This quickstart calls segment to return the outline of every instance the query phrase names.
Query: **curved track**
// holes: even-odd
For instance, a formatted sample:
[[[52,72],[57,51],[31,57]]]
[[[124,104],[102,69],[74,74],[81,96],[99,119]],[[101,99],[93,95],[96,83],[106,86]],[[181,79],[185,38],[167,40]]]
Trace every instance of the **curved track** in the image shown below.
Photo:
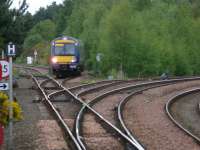
[[[120,140],[112,137],[116,137],[116,134],[120,134],[112,131],[110,132],[109,133],[110,129],[105,124],[101,123],[100,122],[100,126],[98,125],[98,120],[93,119],[93,120],[88,123],[88,124],[89,125],[83,125],[89,127],[91,123],[92,128],[94,128],[94,126],[98,126],[96,130],[102,130],[100,131],[101,133],[103,132],[102,138],[99,138],[102,140],[94,143],[99,145],[96,147],[90,147],[90,146],[86,144],[89,150],[90,149],[101,149],[105,148],[110,149],[114,149],[112,148],[118,149],[129,148],[134,149],[133,147],[131,148],[131,146],[127,143],[122,140],[121,142],[118,141]],[[105,108],[111,109],[112,109],[114,102],[112,102],[111,101],[112,105],[110,108],[108,107],[110,106],[105,103],[109,101],[106,101],[105,99],[104,104],[102,100],[102,99],[111,94],[111,93],[107,91],[111,90],[112,91],[114,89],[125,86],[132,85],[138,82],[138,81],[131,80],[133,81],[125,81],[115,84],[109,84],[111,85],[105,87],[102,89],[90,90],[86,92],[85,91],[81,92],[79,92],[78,96],[84,97],[84,99],[88,102],[90,102],[88,104],[92,106],[92,104],[90,103],[96,104],[93,102],[100,102],[101,99],[101,105],[104,106],[104,109],[101,107],[102,108],[101,110],[105,110]],[[84,145],[81,139],[79,138],[81,137],[79,128],[82,127],[80,123],[83,120],[84,116],[91,118],[95,117],[91,114],[87,115],[84,114],[85,111],[87,113],[85,109],[86,107],[83,106],[77,117],[76,122],[76,131],[77,137],[82,145]],[[96,109],[99,113],[112,123],[113,125],[119,129],[120,129],[117,125],[115,121],[115,120],[112,119],[114,114],[114,113],[112,110],[108,112],[112,114],[107,115],[107,116],[100,111]],[[104,129],[100,127],[101,126],[102,126],[106,129],[104,131]],[[93,138],[92,136],[92,140],[95,140],[94,136]],[[105,94],[106,90],[108,94],[108,95]],[[95,136],[98,136],[98,133],[96,133]],[[110,144],[105,144],[105,142],[109,143]],[[138,146],[137,149],[142,147]],[[96,95],[100,95],[95,98]],[[88,120],[92,120],[90,119],[85,119]],[[110,143],[113,142],[114,142],[114,144]],[[95,99],[91,100],[93,98],[94,98]],[[84,130],[86,130],[86,127],[85,128]],[[83,124],[85,122],[84,120]],[[115,102],[116,103],[117,103],[117,101]],[[88,122],[87,120],[86,123]],[[87,130],[86,133],[87,135]],[[104,146],[103,144],[104,142]]]
[[[138,138],[147,149],[153,149],[151,150],[160,149],[183,149],[185,145],[185,149],[193,147],[194,150],[198,146],[193,142],[192,146],[191,146],[192,140],[187,136],[172,124],[165,113],[163,109],[165,105],[167,99],[175,94],[180,93],[180,90],[189,89],[196,87],[200,85],[200,81],[192,81],[190,82],[181,82],[174,84],[161,85],[162,87],[157,86],[133,93],[125,98],[120,104],[118,110],[118,114],[123,121],[123,126],[128,126],[127,134],[130,136],[135,135],[133,136]],[[122,110],[125,106],[126,110]],[[187,111],[183,109],[182,112]],[[178,135],[180,136],[174,136],[174,134]],[[184,143],[181,146],[180,143]],[[178,144],[181,147],[177,147]],[[195,108],[197,109],[197,104]]]
[[[121,94],[125,93],[125,95],[133,91],[141,92],[141,89],[146,89],[151,88],[157,86],[169,84],[185,81],[187,81],[199,79],[200,78],[190,78],[186,79],[179,79],[164,81],[158,81],[146,83],[135,85],[128,86],[123,88],[121,88],[101,94],[102,95],[98,96],[89,102],[89,106],[90,104],[91,106],[100,101],[102,101],[102,99],[104,99],[109,96],[112,95],[112,96],[117,93],[118,96],[120,92]],[[77,128],[76,132],[77,136],[82,146],[84,142],[83,142],[80,137],[83,137],[80,135],[80,131],[78,130],[80,126],[80,122],[82,122],[84,117],[84,113],[85,111],[86,113],[86,107],[83,106],[77,118],[76,123]],[[125,130],[127,135],[135,142],[138,147],[138,149],[143,149],[141,145],[137,142],[135,138],[133,138],[133,137],[125,126],[122,120],[122,117],[120,118],[123,130]],[[120,98],[119,100],[113,100],[115,101],[115,105],[119,102]],[[108,115],[104,114],[103,112],[100,113],[104,115],[108,118],[107,119],[109,118]],[[101,106],[98,112],[101,111],[102,111]],[[108,100],[104,102],[109,102],[109,99],[106,99]],[[108,121],[114,122],[112,119]],[[122,108],[118,108],[119,111]],[[79,94],[83,96],[80,92]],[[118,112],[118,116],[119,115],[120,113]],[[102,102],[101,105],[102,106],[103,106]],[[112,115],[114,112],[112,113],[111,111]],[[85,115],[85,116],[89,116],[87,115]],[[114,118],[114,117],[115,116],[111,117]],[[118,124],[117,122],[116,125]],[[106,104],[105,106],[107,106]],[[87,118],[86,120],[88,120]],[[151,87],[148,87],[149,86]]]
[[[137,147],[137,145],[130,140],[130,138],[123,134],[119,129],[114,126],[108,121],[93,109],[88,105],[80,99],[78,98],[56,80],[49,76],[46,77],[48,77],[47,81],[43,81],[39,83],[37,78],[32,74],[31,75],[31,76],[38,87],[43,95],[45,99],[42,100],[46,102],[50,108],[54,113],[58,120],[58,121],[67,133],[71,140],[71,143],[69,144],[68,145],[73,148],[75,147],[78,149],[85,149],[85,148],[80,146],[77,142],[75,137],[74,137],[72,132],[62,116],[55,106],[51,101],[52,95],[59,93],[59,96],[62,92],[63,93],[68,96],[75,101],[85,106],[98,118],[102,121],[109,126],[110,129],[115,131],[118,132],[118,136],[119,136],[124,139],[128,143],[134,147]],[[42,89],[41,84],[44,86],[49,83],[51,82],[51,86],[55,86],[55,88],[62,88],[55,92],[54,90],[53,94],[48,92],[44,90],[45,88],[43,87]],[[73,144],[73,145],[71,144],[72,142]]]
[[[133,81],[112,80],[100,81],[96,83],[86,84],[68,89],[64,86],[70,78],[65,81],[56,80],[49,76],[42,79],[37,75],[35,78],[33,74],[31,75],[41,92],[44,97],[43,101],[50,107],[59,121],[58,121],[66,132],[67,136],[67,139],[71,139],[69,144],[68,144],[70,148],[74,149],[90,149],[95,147],[88,146],[87,141],[87,131],[84,131],[86,126],[88,127],[89,124],[84,125],[85,121],[83,120],[89,120],[93,118],[94,125],[101,126],[106,130],[102,132],[107,138],[116,141],[113,143],[119,143],[115,147],[103,146],[104,142],[102,142],[104,139],[95,142],[99,144],[96,149],[103,148],[114,149],[135,149],[144,150],[143,146],[142,146],[128,129],[125,124],[123,120],[122,112],[124,103],[133,95],[155,87],[171,84],[174,84],[178,82],[187,81],[198,80],[199,78],[176,79],[163,81],[156,81],[144,83],[137,82],[132,80]],[[66,114],[70,112],[73,120],[74,120],[77,115],[75,123],[67,122],[70,119],[66,119]],[[107,109],[102,109],[105,105]],[[66,110],[67,105],[70,109]],[[81,124],[82,120],[84,122]],[[76,134],[73,132],[76,131]]]
[[[199,114],[199,104],[200,88],[195,89],[191,90],[190,90],[177,95],[170,99],[166,105],[166,111],[170,119],[179,127],[189,135],[195,139],[199,144],[200,142],[200,130],[199,123],[200,125]]]

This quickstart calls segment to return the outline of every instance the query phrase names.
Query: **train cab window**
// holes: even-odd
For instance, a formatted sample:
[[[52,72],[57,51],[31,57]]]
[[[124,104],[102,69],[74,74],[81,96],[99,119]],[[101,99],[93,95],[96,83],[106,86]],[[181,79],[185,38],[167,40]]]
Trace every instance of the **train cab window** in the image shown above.
[[[75,45],[73,44],[56,44],[54,50],[54,55],[64,55],[62,56],[69,55],[75,55]]]

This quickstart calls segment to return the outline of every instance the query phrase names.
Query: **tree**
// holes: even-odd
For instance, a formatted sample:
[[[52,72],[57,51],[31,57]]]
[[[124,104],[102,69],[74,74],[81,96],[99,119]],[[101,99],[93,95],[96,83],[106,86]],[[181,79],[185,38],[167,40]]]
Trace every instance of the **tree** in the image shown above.
[[[199,25],[200,25],[198,8],[200,3],[196,0],[72,0],[65,0],[63,5],[57,5],[54,3],[46,8],[41,8],[33,17],[35,20],[34,28],[31,28],[32,24],[27,24],[31,29],[27,35],[24,44],[24,48],[28,48],[32,49],[36,47],[40,49],[49,49],[46,45],[49,41],[62,33],[66,35],[75,37],[81,40],[84,44],[87,67],[94,70],[96,67],[96,53],[103,53],[102,61],[100,64],[102,72],[106,75],[112,72],[117,72],[122,68],[125,73],[130,76],[144,75],[142,76],[153,75],[157,76],[165,72],[167,72],[173,75],[182,75],[199,74],[200,72],[198,68],[200,64],[199,62],[200,54],[200,37],[198,36],[200,33]],[[17,18],[16,25],[16,32],[25,35],[28,28],[21,29],[19,26],[20,22],[28,22],[28,14]],[[0,31],[0,45],[8,39]],[[16,36],[13,38],[20,43],[23,39],[17,39],[18,34],[11,33]],[[48,54],[44,50],[44,57]]]
[[[42,38],[43,39],[47,41],[49,41],[53,39],[55,35],[55,24],[50,20],[45,20],[43,21],[42,21],[37,24],[30,30],[29,35],[32,35],[39,34]]]
[[[56,22],[57,20],[57,15],[60,10],[62,6],[61,5],[57,5],[56,2],[54,2],[50,5],[46,7],[48,8],[45,8],[41,7],[35,14],[33,17],[34,23],[34,25],[40,22],[40,21],[49,20]]]
[[[129,54],[130,47],[131,49],[130,33],[129,31],[131,26],[130,25],[131,11],[130,6],[128,1],[123,1],[125,2],[122,2],[118,5],[114,6],[109,14],[105,19],[103,22],[104,22],[104,26],[101,28],[102,32],[101,38],[100,41],[101,45],[99,49],[105,50],[101,52],[106,56],[107,60],[105,60],[105,62],[107,61],[111,62],[109,66],[107,66],[107,69],[111,67],[119,71],[121,66],[122,67],[124,72],[126,67],[125,66],[127,63],[127,58],[130,53]]]
[[[68,25],[69,23],[69,17],[71,16],[74,4],[74,1],[70,0],[66,0],[63,2],[63,6],[59,9],[59,11],[56,16],[55,21],[56,19],[56,31],[57,35],[61,34]]]
[[[25,49],[31,49],[37,44],[42,42],[43,40],[41,35],[39,34],[32,34],[34,35],[30,35],[25,39],[23,47]]]
[[[9,28],[11,21],[12,23],[12,15],[10,11],[9,12],[10,5],[11,7],[12,2],[11,0],[7,0],[5,1],[0,1],[0,35],[1,39],[0,37],[1,41],[0,42],[2,47],[0,48],[4,48],[5,44],[4,46],[5,42],[9,41],[8,40],[7,38],[8,34],[7,36],[8,26]]]
[[[10,7],[13,1],[11,0],[3,0],[5,1],[0,1],[0,41],[0,49],[4,49],[5,48],[7,43],[11,41],[18,45],[23,43],[24,38],[26,33],[29,28],[23,28],[25,27],[21,25],[25,24],[26,26],[26,21],[24,17],[23,16],[28,7],[26,3],[26,0],[23,0],[19,8],[17,9],[10,9]]]

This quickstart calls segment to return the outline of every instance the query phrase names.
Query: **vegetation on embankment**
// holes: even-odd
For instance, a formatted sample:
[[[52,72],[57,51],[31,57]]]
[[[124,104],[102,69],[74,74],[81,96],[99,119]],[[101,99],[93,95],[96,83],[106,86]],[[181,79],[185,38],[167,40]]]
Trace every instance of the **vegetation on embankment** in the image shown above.
[[[28,55],[33,55],[33,52],[36,48],[40,57],[40,63],[47,63],[47,58],[49,51],[50,41],[56,37],[62,35],[72,36],[78,38],[84,43],[87,68],[91,70],[100,70],[99,72],[105,75],[112,74],[117,74],[121,69],[128,76],[157,76],[164,72],[167,72],[172,75],[199,75],[200,71],[198,67],[200,64],[200,27],[200,1],[196,0],[72,0],[64,0],[64,4],[60,5],[52,4],[46,8],[41,8],[36,14],[32,16],[32,28],[28,30],[23,43],[23,50],[21,54],[22,58]],[[96,62],[96,57],[97,53],[101,53],[101,62]]]
[[[9,121],[9,107],[12,107],[13,111],[13,121],[19,121],[23,119],[22,112],[21,108],[16,99],[15,97],[13,101],[14,102],[10,102],[8,98],[7,94],[6,94],[2,92],[0,92],[0,126],[4,126],[6,127],[8,125]]]

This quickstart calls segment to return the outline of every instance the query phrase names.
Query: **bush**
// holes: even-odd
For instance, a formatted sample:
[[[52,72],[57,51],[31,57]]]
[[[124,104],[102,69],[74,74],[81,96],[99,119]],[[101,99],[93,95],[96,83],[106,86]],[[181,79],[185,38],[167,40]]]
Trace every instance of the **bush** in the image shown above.
[[[12,103],[10,102],[9,101],[7,94],[6,94],[2,92],[0,92],[0,123],[1,125],[6,127],[8,125],[9,121],[9,108],[10,106],[13,107],[13,117],[14,121],[19,121],[23,119],[21,107],[20,106],[17,102],[16,98],[14,98],[14,101]]]

